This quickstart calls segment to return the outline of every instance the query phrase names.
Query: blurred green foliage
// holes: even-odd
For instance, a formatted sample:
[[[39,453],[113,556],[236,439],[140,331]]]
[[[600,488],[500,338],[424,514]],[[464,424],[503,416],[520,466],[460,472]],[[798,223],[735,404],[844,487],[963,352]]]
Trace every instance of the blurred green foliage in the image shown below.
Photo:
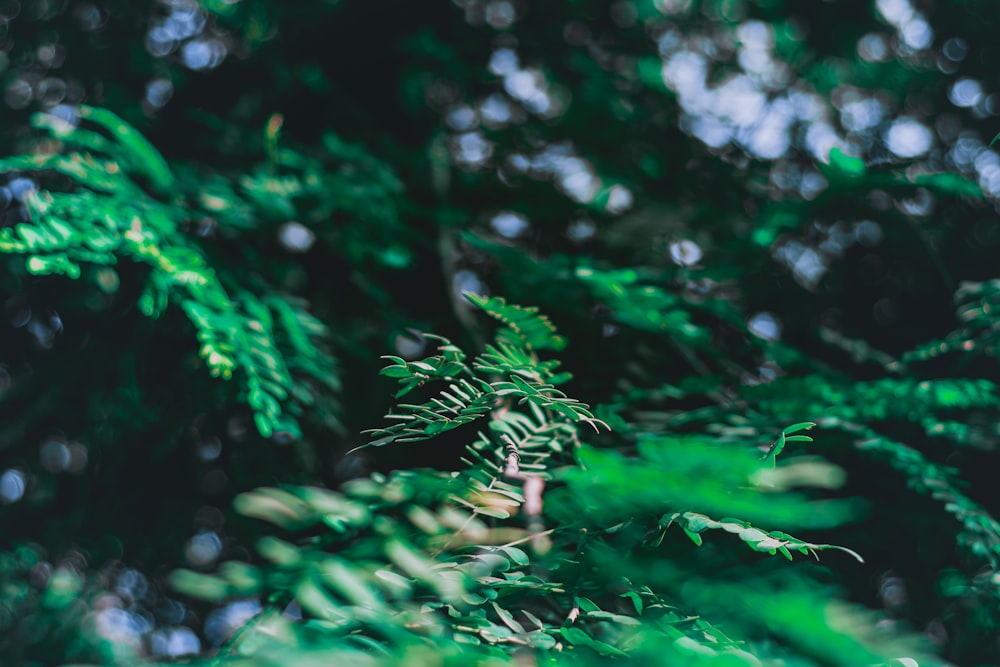
[[[895,0],[634,0],[539,3],[499,0],[407,3],[151,0],[142,2],[0,2],[0,390],[0,664],[352,665],[356,664],[985,665],[1000,661],[1000,508],[992,491],[1000,418],[997,388],[1000,157],[990,146],[1000,106],[993,67],[997,13],[989,1]]]

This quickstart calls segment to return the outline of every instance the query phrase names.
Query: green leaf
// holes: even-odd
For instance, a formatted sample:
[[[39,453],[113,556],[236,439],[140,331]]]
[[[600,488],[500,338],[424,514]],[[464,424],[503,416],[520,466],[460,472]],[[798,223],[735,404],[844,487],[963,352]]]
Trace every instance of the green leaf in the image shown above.
[[[501,607],[495,602],[490,602],[494,610],[506,626],[516,633],[521,634],[525,634],[525,630],[523,626],[515,620],[512,614],[507,610]]]
[[[787,427],[782,430],[783,434],[787,436],[791,435],[799,431],[812,429],[816,426],[816,422],[800,422]]]
[[[560,633],[564,639],[575,646],[584,646],[593,650],[601,655],[607,655],[623,657],[628,655],[626,653],[604,642],[594,639],[581,629],[574,627],[562,627]]]
[[[866,175],[867,168],[863,159],[845,154],[839,147],[833,147],[829,153],[829,172],[834,175],[850,179],[858,179]]]
[[[682,528],[684,532],[691,540],[695,545],[700,546],[702,545],[703,541],[702,537],[697,533],[692,531],[687,528]]]
[[[985,194],[979,184],[958,174],[950,173],[920,174],[913,178],[913,183],[936,191],[941,194],[982,198]]]
[[[230,594],[229,586],[220,578],[183,569],[172,572],[170,580],[171,587],[180,593],[196,598],[212,602],[221,602],[227,599]]]
[[[102,126],[118,142],[132,167],[150,179],[150,185],[163,192],[170,191],[174,184],[174,177],[162,155],[134,128],[123,121],[120,117],[105,109],[80,104],[78,108],[82,118],[89,120]]]
[[[257,548],[258,553],[265,559],[282,566],[288,566],[298,564],[302,559],[302,555],[296,546],[288,542],[272,536],[265,536],[258,541]]]
[[[505,509],[497,507],[479,507],[475,510],[477,514],[483,515],[498,519],[506,519],[510,517],[510,513]]]
[[[636,591],[630,591],[621,594],[621,597],[626,597],[631,601],[637,615],[641,615],[643,610],[644,604],[641,596]]]
[[[382,368],[379,374],[391,378],[408,378],[413,377],[413,373],[407,367],[393,366]]]
[[[355,569],[342,559],[336,558],[327,558],[318,567],[318,571],[322,576],[324,582],[343,596],[350,603],[373,610],[381,609],[385,605],[380,598]]]
[[[507,556],[519,566],[524,567],[529,565],[529,558],[525,552],[519,548],[510,546],[497,547],[504,552]]]

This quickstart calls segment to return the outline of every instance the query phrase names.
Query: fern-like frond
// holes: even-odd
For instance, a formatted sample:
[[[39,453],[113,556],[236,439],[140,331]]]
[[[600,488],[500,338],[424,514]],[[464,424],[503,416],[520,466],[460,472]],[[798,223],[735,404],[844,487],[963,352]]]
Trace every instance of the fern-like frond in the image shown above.
[[[0,253],[24,256],[26,269],[35,275],[58,274],[79,279],[83,263],[103,266],[110,272],[122,259],[148,266],[149,272],[137,306],[143,314],[156,318],[172,303],[180,307],[195,328],[201,356],[213,377],[237,378],[260,433],[266,438],[279,431],[299,437],[298,406],[313,404],[313,394],[295,379],[285,357],[293,361],[295,370],[332,390],[338,387],[332,357],[317,346],[327,330],[304,311],[302,302],[288,302],[278,293],[261,299],[238,286],[227,286],[197,243],[178,228],[191,212],[176,202],[161,197],[171,190],[176,180],[163,158],[136,130],[108,111],[81,106],[80,117],[95,129],[82,128],[41,114],[35,125],[52,133],[66,145],[91,151],[36,155],[0,161],[0,170],[14,169],[57,172],[74,180],[76,191],[64,192],[43,189],[26,193],[24,200],[31,221],[0,230]],[[158,194],[147,193],[147,186]]]
[[[584,444],[585,407],[540,380],[540,375],[503,366],[466,365],[466,355],[442,338],[437,354],[415,362],[392,356],[383,374],[399,381],[404,390],[440,389],[421,403],[398,405],[389,416],[401,422],[375,433],[373,444],[423,439],[478,419],[485,426],[470,438],[464,467],[449,473],[421,469],[350,481],[340,493],[309,487],[265,488],[238,497],[237,512],[272,523],[277,532],[258,543],[259,564],[225,563],[213,574],[179,571],[173,581],[183,592],[209,600],[262,595],[278,608],[294,599],[321,636],[328,654],[371,650],[392,660],[430,642],[443,654],[460,645],[465,659],[488,655],[505,665],[529,649],[577,664],[600,664],[612,657],[688,664],[814,664],[815,656],[836,653],[836,664],[889,659],[904,648],[874,643],[864,628],[846,627],[828,633],[814,612],[784,647],[760,640],[772,620],[761,620],[758,608],[768,594],[791,609],[809,600],[833,614],[843,611],[824,604],[827,594],[784,587],[766,591],[707,581],[687,590],[697,578],[650,554],[675,522],[697,543],[707,529],[732,533],[756,552],[786,555],[838,549],[861,559],[850,549],[800,540],[770,525],[830,526],[852,518],[854,505],[847,501],[818,501],[786,487],[829,486],[796,469],[801,460],[775,467],[783,447],[815,424],[804,421],[784,428],[763,457],[758,433],[747,418],[743,436],[628,434],[636,437],[636,457]],[[525,347],[507,342],[511,350],[532,370],[539,362]],[[709,589],[729,596],[725,607],[705,602]],[[695,615],[687,610],[703,608],[712,613]],[[767,616],[781,622],[781,611]],[[785,472],[795,481],[781,483]]]
[[[904,364],[927,360],[951,353],[989,355],[996,356],[1000,342],[1000,321],[997,316],[1000,311],[1000,280],[995,279],[980,282],[966,281],[962,283],[954,295],[954,302],[959,323],[958,327],[943,339],[931,341],[903,354],[900,361]],[[899,364],[892,363],[889,367],[896,368]]]
[[[498,331],[496,335],[499,346],[520,347],[530,351],[545,350],[560,351],[565,348],[566,343],[565,338],[557,334],[554,326],[547,317],[539,314],[537,307],[526,307],[509,304],[501,297],[485,297],[469,292],[463,294],[468,300],[504,325]]]
[[[902,377],[843,385],[818,375],[801,378],[782,378],[772,383],[744,388],[743,394],[757,409],[772,415],[792,414],[819,415],[855,422],[883,422],[887,420],[899,419],[922,425],[927,435],[947,437],[960,444],[973,444],[996,434],[974,433],[966,426],[956,425],[951,418],[956,414],[973,410],[995,413],[998,402],[997,385],[987,380],[966,378],[924,380]]]
[[[639,274],[634,270],[602,271],[589,267],[578,267],[575,273],[576,277],[589,287],[596,298],[602,301],[611,309],[614,319],[620,323],[641,330],[666,333],[683,343],[701,347],[711,339],[708,330],[692,322],[690,314],[684,307],[679,297],[658,286],[640,283]]]
[[[438,349],[440,353],[417,361],[408,362],[397,356],[388,355],[381,357],[393,363],[381,370],[379,374],[398,380],[402,387],[394,397],[399,398],[430,381],[442,380],[451,382],[457,378],[474,378],[473,374],[465,362],[465,353],[445,338],[423,333],[424,338],[439,341]]]
[[[384,356],[391,364],[381,369],[380,374],[397,380],[403,387],[396,394],[397,398],[429,383],[450,383],[435,395],[418,404],[399,404],[385,418],[399,422],[391,426],[367,431],[374,438],[367,446],[383,446],[397,441],[408,442],[422,440],[477,420],[494,410],[500,415],[507,411],[500,409],[504,401],[516,400],[518,404],[550,411],[558,417],[546,421],[558,422],[560,418],[575,422],[585,422],[596,428],[608,426],[591,412],[588,405],[566,395],[555,387],[554,383],[566,379],[568,374],[552,374],[559,364],[558,360],[540,360],[535,349],[551,349],[560,339],[549,321],[533,309],[510,305],[500,298],[487,299],[469,294],[465,295],[506,324],[497,331],[495,343],[486,347],[486,351],[474,360],[472,369],[465,362],[466,354],[443,337],[424,335],[439,342],[439,354],[410,362],[395,356]]]
[[[884,462],[904,475],[911,488],[943,503],[946,511],[953,515],[963,528],[959,538],[959,545],[992,568],[1000,568],[1000,522],[990,514],[988,510],[961,491],[951,468],[932,462],[917,450],[902,443],[885,437],[873,430],[832,420],[832,424],[846,429],[857,437],[856,448]]]
[[[474,421],[489,413],[496,403],[497,395],[489,385],[478,379],[471,381],[462,380],[447,387],[423,404],[398,404],[393,412],[386,415],[386,419],[400,422],[389,427],[365,431],[375,438],[367,446],[381,446],[396,442],[410,442],[422,440]]]
[[[791,551],[796,551],[804,555],[816,556],[816,552],[830,549],[842,551],[852,556],[860,562],[864,562],[862,557],[854,551],[844,547],[826,544],[815,544],[802,541],[781,531],[766,532],[756,528],[744,521],[733,519],[723,519],[718,521],[704,515],[692,512],[674,512],[663,517],[660,522],[660,528],[664,530],[675,524],[679,525],[687,536],[699,547],[703,541],[701,533],[707,530],[723,530],[737,536],[753,550],[772,555],[780,553],[789,560],[793,560]]]
[[[602,503],[584,507],[599,521],[607,523],[641,513],[660,514],[669,510],[731,516],[771,526],[833,526],[849,520],[854,513],[853,504],[842,501],[808,502],[798,493],[762,494],[752,486],[769,467],[752,449],[717,444],[706,436],[644,436],[639,439],[639,458],[627,457],[618,453],[583,447],[579,453],[582,468],[569,472],[566,481],[577,498],[600,498]],[[615,492],[620,488],[632,489],[627,497]]]

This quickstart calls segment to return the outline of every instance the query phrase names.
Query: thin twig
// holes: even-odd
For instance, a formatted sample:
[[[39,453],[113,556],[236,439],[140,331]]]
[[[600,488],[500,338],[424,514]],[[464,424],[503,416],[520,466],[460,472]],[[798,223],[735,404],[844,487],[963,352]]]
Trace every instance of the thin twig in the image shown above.
[[[505,445],[505,462],[504,477],[522,482],[524,499],[523,509],[527,518],[526,523],[528,531],[533,534],[532,544],[536,553],[546,553],[551,546],[551,542],[546,537],[547,533],[542,530],[544,526],[541,517],[543,506],[543,500],[542,495],[545,484],[544,479],[537,475],[522,472],[519,467],[520,459],[518,446],[511,437],[506,434],[501,434],[501,439]]]
[[[551,534],[556,530],[554,529],[549,529],[539,533],[530,534],[524,537],[502,545],[498,548],[512,547],[526,542],[535,540],[535,539],[547,536]]]

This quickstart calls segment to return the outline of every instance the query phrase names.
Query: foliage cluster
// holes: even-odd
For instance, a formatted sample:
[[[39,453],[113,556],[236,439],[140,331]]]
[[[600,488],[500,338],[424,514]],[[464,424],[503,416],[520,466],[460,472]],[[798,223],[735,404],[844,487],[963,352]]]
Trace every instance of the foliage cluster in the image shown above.
[[[631,0],[558,4],[463,0],[431,8],[401,7],[391,23],[365,2],[108,2],[62,9],[29,1],[18,18],[0,4],[0,69],[13,122],[0,138],[7,157],[0,160],[0,523],[0,661],[12,664],[191,664],[244,666],[346,664],[987,665],[1000,656],[1000,524],[989,486],[1000,434],[997,376],[1000,223],[989,204],[1000,189],[1000,159],[981,139],[994,111],[979,57],[992,50],[986,1],[961,3],[966,19],[938,4],[880,0],[798,5],[773,0]],[[146,30],[139,71],[119,78],[105,61],[136,51],[132,25]],[[359,74],[345,58],[372,60]]]

